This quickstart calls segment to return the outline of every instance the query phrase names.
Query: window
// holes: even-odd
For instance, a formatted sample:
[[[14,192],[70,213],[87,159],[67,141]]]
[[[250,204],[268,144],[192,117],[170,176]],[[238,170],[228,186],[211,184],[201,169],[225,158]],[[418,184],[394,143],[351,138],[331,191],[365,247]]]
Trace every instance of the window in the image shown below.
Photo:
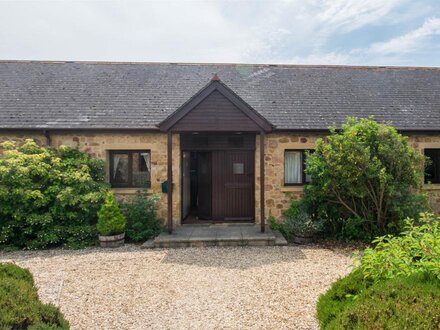
[[[233,163],[233,174],[244,174],[244,163]]]
[[[110,183],[112,187],[124,187],[145,188],[150,187],[151,177],[151,170],[150,151],[133,151],[110,151]]]
[[[424,152],[425,156],[427,156],[431,161],[431,163],[426,167],[425,174],[425,183],[431,182],[432,183],[440,183],[440,149],[425,149]]]
[[[284,185],[302,185],[311,181],[310,175],[306,175],[304,170],[305,168],[306,150],[285,150],[284,161]],[[311,153],[313,153],[313,150],[307,150]]]

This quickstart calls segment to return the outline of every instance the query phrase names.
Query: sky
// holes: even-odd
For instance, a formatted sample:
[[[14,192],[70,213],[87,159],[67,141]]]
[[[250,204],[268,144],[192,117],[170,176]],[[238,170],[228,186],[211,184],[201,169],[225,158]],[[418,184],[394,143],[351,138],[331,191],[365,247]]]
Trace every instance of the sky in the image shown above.
[[[69,1],[65,0],[45,1],[0,0],[0,60],[56,60],[176,62],[322,64],[409,66],[440,66],[440,0],[315,0],[221,1]]]

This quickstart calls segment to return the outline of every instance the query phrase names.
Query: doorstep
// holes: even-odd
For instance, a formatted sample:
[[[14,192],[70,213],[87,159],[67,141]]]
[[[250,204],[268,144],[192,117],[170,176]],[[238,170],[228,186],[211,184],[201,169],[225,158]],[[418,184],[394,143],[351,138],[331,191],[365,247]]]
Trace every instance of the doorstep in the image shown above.
[[[180,226],[174,229],[172,234],[163,232],[153,240],[149,240],[142,245],[142,248],[167,248],[190,247],[225,246],[280,246],[287,245],[287,242],[282,235],[266,226],[265,233],[261,233],[261,229],[259,225],[253,224],[214,224],[205,226],[193,225],[188,225]]]

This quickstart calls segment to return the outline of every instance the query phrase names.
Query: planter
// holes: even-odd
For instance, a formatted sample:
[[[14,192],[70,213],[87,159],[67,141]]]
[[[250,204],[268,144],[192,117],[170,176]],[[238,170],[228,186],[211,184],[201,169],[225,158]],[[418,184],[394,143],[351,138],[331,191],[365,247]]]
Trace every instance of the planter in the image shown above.
[[[123,245],[125,240],[125,231],[124,233],[116,235],[108,236],[103,236],[99,235],[99,238],[100,246],[104,248],[112,248],[119,247]]]
[[[313,239],[313,237],[312,236],[306,237],[301,236],[293,235],[292,239],[293,243],[300,244],[307,244],[312,243]]]

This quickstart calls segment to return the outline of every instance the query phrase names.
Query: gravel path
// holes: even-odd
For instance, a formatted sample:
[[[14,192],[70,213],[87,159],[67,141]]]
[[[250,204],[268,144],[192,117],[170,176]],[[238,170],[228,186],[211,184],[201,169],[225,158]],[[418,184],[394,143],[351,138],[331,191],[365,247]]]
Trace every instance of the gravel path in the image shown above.
[[[317,329],[318,325],[314,316],[317,297],[328,288],[331,282],[349,272],[351,263],[351,251],[336,249],[332,250],[314,246],[300,247],[292,246],[282,247],[194,248],[180,249],[142,250],[137,246],[127,245],[122,248],[107,250],[96,248],[77,251],[54,250],[33,252],[0,253],[0,262],[12,261],[31,270],[38,286],[41,300],[59,305],[74,329],[271,329]]]

